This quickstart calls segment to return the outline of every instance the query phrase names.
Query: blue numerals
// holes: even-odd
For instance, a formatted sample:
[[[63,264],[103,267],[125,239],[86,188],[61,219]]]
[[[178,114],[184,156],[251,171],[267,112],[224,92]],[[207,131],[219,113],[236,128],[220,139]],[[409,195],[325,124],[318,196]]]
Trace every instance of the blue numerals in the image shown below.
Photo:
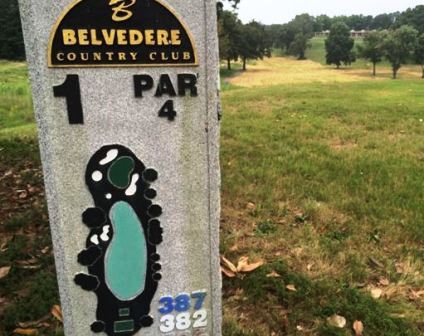
[[[194,310],[198,310],[202,309],[204,303],[205,297],[206,299],[207,293],[205,292],[194,292],[191,294],[191,298],[196,301],[195,302],[194,306]]]
[[[158,302],[163,306],[159,308],[159,313],[163,315],[169,314],[175,311],[179,313],[189,311],[193,307],[196,311],[202,309],[207,293],[203,291],[194,292],[190,295],[186,293],[180,294],[174,298],[174,297],[170,296],[162,297]]]
[[[173,312],[174,308],[174,301],[173,297],[162,297],[158,302],[164,306],[159,309],[159,313],[163,315]]]

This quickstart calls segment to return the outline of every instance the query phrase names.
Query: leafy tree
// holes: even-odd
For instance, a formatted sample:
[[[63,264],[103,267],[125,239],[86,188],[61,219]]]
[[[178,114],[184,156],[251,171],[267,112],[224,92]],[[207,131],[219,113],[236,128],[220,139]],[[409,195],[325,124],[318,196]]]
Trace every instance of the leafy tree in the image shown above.
[[[373,20],[373,16],[356,15],[352,15],[347,17],[345,23],[348,25],[350,29],[358,31],[361,30],[368,30]]]
[[[421,34],[417,39],[416,45],[415,47],[414,54],[415,62],[421,66],[422,70],[422,77],[424,80],[424,34]]]
[[[363,44],[358,46],[359,53],[361,57],[370,61],[373,65],[373,76],[376,76],[376,67],[377,63],[381,62],[384,56],[383,42],[385,38],[387,33],[384,31],[374,31],[366,34],[363,40]]]
[[[406,25],[394,30],[389,32],[386,37],[384,41],[383,46],[385,56],[389,61],[392,67],[393,79],[397,79],[397,74],[402,65],[407,63],[410,58],[412,57],[416,47],[418,31],[412,27]]]
[[[314,20],[314,32],[320,32],[328,30],[330,30],[332,23],[332,19],[327,15],[318,15]]]
[[[296,33],[291,25],[287,24],[285,24],[281,26],[281,27],[277,37],[276,46],[281,48],[285,50],[288,54],[291,45],[295,38]]]
[[[303,15],[298,15],[291,21],[287,24],[282,25],[279,30],[277,39],[276,46],[280,47],[286,51],[289,54],[296,56],[300,59],[305,59],[305,53],[307,49],[310,45],[309,40],[313,37],[314,23],[314,18],[308,14],[301,14]]]
[[[270,40],[266,33],[264,25],[263,25],[255,21],[249,23],[242,26],[242,35],[240,39],[240,43],[239,52],[243,62],[243,70],[246,70],[246,64],[248,59],[263,59],[264,56],[270,56],[271,45],[270,44]]]
[[[334,64],[337,66],[338,70],[342,64],[349,65],[356,60],[355,55],[353,51],[354,44],[354,40],[351,36],[349,27],[345,23],[341,22],[336,22],[331,28],[329,36],[325,42],[326,52],[326,58],[327,64]]]
[[[306,58],[305,55],[306,51],[310,46],[309,40],[313,37],[313,32],[314,18],[308,14],[302,14],[296,16],[294,20],[289,23],[292,31],[295,32],[294,38],[290,45],[288,50],[291,55],[297,56],[300,61]]]
[[[396,21],[397,17],[401,14],[397,13],[393,13],[389,14],[385,14],[377,15],[373,20],[370,26],[371,29],[377,30],[384,29],[382,30],[389,29],[393,26]]]
[[[268,35],[272,42],[272,45],[276,47],[279,47],[279,38],[280,32],[283,26],[284,25],[278,24],[272,24],[270,25],[265,25],[265,29]]]
[[[408,9],[400,15],[400,16],[397,22],[397,27],[401,27],[403,25],[407,25],[411,26],[417,30],[420,34],[424,34],[424,5],[419,5],[412,9]]]
[[[0,8],[2,9],[0,12],[0,58],[12,60],[25,60],[25,53],[20,18],[19,13],[19,9],[17,0],[0,0]]]
[[[293,42],[292,42],[290,46],[289,53],[298,57],[299,60],[304,60],[306,59],[305,54],[307,49],[311,47],[310,38],[309,36],[300,32],[296,34],[296,35]]]
[[[224,10],[219,14],[218,29],[219,40],[220,54],[220,59],[227,61],[227,66],[230,71],[231,69],[231,60],[237,60],[239,55],[240,41],[242,34],[242,24],[235,13],[228,11]]]

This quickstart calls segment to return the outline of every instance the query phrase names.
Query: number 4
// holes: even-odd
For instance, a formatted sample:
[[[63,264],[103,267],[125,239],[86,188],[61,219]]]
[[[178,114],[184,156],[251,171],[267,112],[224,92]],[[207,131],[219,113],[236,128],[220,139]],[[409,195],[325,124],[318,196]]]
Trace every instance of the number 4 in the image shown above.
[[[159,112],[159,117],[168,118],[168,120],[173,121],[175,118],[177,114],[177,113],[174,109],[174,101],[172,100],[168,100],[162,107]]]

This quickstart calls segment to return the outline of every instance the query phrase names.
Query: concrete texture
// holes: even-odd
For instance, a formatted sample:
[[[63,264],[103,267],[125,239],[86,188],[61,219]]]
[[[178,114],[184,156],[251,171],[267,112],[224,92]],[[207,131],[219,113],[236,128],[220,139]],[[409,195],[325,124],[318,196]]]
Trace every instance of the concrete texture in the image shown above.
[[[94,204],[84,180],[84,173],[90,157],[101,147],[108,144],[120,144],[129,148],[148,166],[159,171],[159,178],[153,185],[159,194],[155,202],[163,207],[163,214],[160,219],[164,230],[164,242],[157,248],[161,258],[163,278],[152,304],[151,314],[156,321],[152,327],[141,330],[138,335],[160,335],[159,326],[158,300],[163,296],[202,290],[207,290],[208,335],[221,336],[221,278],[219,268],[219,219],[220,211],[219,192],[220,180],[218,156],[219,151],[218,90],[218,63],[215,0],[170,0],[166,1],[186,22],[194,37],[199,57],[199,67],[123,68],[74,68],[52,69],[47,67],[47,46],[52,27],[70,0],[43,1],[39,0],[20,0],[20,4],[36,113],[58,277],[65,324],[65,333],[69,336],[91,335],[90,325],[95,319],[97,299],[93,293],[84,291],[73,283],[74,275],[87,270],[77,262],[77,253],[85,248],[88,230],[81,221],[81,212]],[[149,93],[142,99],[135,99],[133,88],[133,74],[148,74],[157,79],[161,73],[169,73],[174,82],[178,73],[198,73],[199,97],[174,98],[178,115],[174,122],[158,117],[157,113],[167,98],[158,98]],[[79,74],[85,121],[85,125],[69,125],[66,110],[65,99],[53,97],[53,86],[63,83],[67,74]]]

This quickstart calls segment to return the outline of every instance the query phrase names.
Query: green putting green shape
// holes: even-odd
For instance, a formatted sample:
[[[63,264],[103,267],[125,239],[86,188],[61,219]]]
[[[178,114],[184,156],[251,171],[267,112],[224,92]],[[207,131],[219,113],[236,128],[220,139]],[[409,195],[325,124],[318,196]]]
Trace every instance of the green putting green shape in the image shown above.
[[[116,188],[124,189],[128,187],[130,183],[130,178],[135,166],[134,160],[130,157],[122,157],[112,164],[108,172],[108,179]]]
[[[124,201],[119,201],[111,208],[110,215],[113,231],[113,237],[106,253],[105,266],[105,272],[106,282],[109,288],[118,299],[124,301],[130,301],[139,295],[144,291],[146,278],[147,266],[147,252],[146,241],[142,226],[139,221],[137,216],[132,207]]]

